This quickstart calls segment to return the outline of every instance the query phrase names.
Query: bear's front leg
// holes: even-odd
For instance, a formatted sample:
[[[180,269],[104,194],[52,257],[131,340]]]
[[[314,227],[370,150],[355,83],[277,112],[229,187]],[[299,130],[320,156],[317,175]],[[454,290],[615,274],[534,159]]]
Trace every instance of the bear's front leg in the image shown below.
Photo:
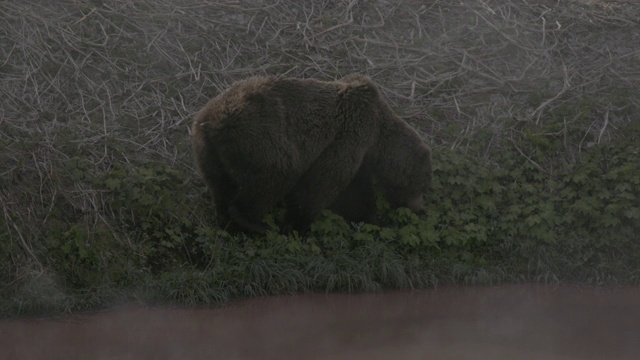
[[[364,157],[365,149],[359,149],[357,142],[345,138],[330,145],[302,176],[294,188],[288,195],[286,200],[287,206],[286,225],[288,230],[296,230],[302,233],[306,232],[314,220],[318,217],[322,210],[328,208],[335,200],[349,185],[361,166]]]
[[[229,216],[233,223],[242,230],[250,233],[265,234],[270,228],[262,222],[262,216],[274,205],[278,198],[278,193],[275,188],[267,185],[268,181],[260,179],[260,182],[247,182],[247,184],[240,187],[236,195],[229,206]]]
[[[240,167],[235,169],[237,175],[240,180],[237,191],[230,203],[229,210],[229,215],[233,223],[243,230],[248,232],[262,234],[266,233],[270,228],[261,221],[265,213],[272,209],[276,203],[283,199],[288,190],[293,187],[297,177],[287,166],[283,167],[271,166],[261,168],[256,166],[251,168],[247,166],[241,172]]]
[[[338,196],[331,206],[330,210],[343,217],[346,221],[355,223],[364,222],[372,224],[377,224],[376,208],[376,201],[373,186],[373,173],[370,165],[363,164],[353,179],[349,184]]]

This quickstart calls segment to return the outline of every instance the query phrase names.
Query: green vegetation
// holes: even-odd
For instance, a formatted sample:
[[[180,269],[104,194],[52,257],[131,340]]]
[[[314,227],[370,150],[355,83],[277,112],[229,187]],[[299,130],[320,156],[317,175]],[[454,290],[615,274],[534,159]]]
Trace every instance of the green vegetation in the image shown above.
[[[350,292],[429,287],[444,283],[493,284],[504,282],[573,282],[591,284],[639,284],[640,276],[640,122],[638,53],[632,34],[640,29],[640,6],[631,4],[571,4],[549,8],[531,3],[431,1],[427,7],[409,1],[398,5],[372,1],[351,6],[316,1],[313,8],[288,0],[269,7],[218,3],[195,6],[190,2],[78,4],[66,1],[35,3],[5,2],[0,5],[4,20],[0,25],[0,202],[0,316],[27,315],[103,307],[114,303],[136,301],[181,304],[221,304],[243,297],[316,291]],[[274,227],[283,214],[278,209],[266,219],[275,230],[263,237],[233,236],[215,225],[213,202],[191,163],[189,121],[204,103],[234,80],[258,73],[332,79],[358,70],[374,77],[399,113],[423,132],[434,151],[434,185],[427,197],[427,215],[417,215],[405,209],[391,210],[381,197],[378,203],[381,225],[351,224],[326,211],[306,237],[280,235]]]

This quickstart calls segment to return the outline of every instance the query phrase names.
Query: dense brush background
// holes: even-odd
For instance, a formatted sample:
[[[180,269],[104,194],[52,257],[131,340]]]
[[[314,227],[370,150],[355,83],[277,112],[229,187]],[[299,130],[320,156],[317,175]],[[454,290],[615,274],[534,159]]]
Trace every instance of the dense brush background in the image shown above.
[[[173,1],[0,1],[0,315],[34,314],[93,308],[126,301],[219,305],[237,297],[310,291],[373,291],[382,289],[427,287],[445,283],[480,284],[521,281],[638,284],[640,275],[640,5],[632,1],[471,0]],[[386,226],[349,224],[326,212],[306,238],[271,233],[263,238],[233,237],[215,224],[213,203],[192,162],[189,127],[195,111],[233,82],[258,73],[332,80],[353,72],[372,76],[397,113],[418,129],[433,149],[435,182],[428,196],[428,216],[419,217],[405,210],[389,211],[383,200],[378,205]]]

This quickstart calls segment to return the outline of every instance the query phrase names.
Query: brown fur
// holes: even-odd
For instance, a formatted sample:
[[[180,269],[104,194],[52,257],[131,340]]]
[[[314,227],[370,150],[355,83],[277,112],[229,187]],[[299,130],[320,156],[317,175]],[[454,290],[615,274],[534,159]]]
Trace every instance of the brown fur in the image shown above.
[[[364,76],[351,75],[338,81],[331,82],[271,77],[254,77],[235,83],[227,90],[207,103],[197,115],[193,127],[194,151],[199,170],[213,193],[219,224],[224,225],[230,222],[246,231],[261,232],[267,230],[260,218],[277,202],[284,200],[287,208],[287,223],[292,229],[304,231],[322,210],[331,206],[351,220],[371,221],[375,211],[371,178],[376,178],[393,206],[411,206],[417,211],[424,190],[431,181],[431,152],[415,131],[393,113],[380,96],[374,83]]]

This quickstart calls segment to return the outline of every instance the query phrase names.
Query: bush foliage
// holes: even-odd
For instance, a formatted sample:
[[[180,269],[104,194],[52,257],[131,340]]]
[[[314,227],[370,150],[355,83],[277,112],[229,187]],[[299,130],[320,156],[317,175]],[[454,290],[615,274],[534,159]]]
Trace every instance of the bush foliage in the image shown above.
[[[3,316],[95,308],[116,302],[137,301],[184,304],[222,304],[239,297],[318,291],[377,291],[385,289],[430,287],[445,283],[482,284],[522,281],[638,284],[640,272],[640,143],[638,55],[632,34],[640,28],[640,5],[626,4],[575,3],[551,6],[532,1],[393,2],[281,2],[267,7],[248,4],[209,3],[194,7],[191,2],[135,2],[89,3],[65,2],[0,3],[6,21],[0,25],[2,92],[0,115],[0,312]],[[265,219],[274,229],[263,237],[234,236],[215,224],[212,198],[191,164],[189,119],[205,102],[235,80],[259,73],[331,79],[359,71],[373,76],[398,113],[418,128],[434,149],[434,184],[426,195],[427,213],[419,216],[406,209],[391,210],[382,197],[377,200],[381,224],[350,224],[327,210],[306,236],[280,234],[276,228],[284,213],[278,208]]]

